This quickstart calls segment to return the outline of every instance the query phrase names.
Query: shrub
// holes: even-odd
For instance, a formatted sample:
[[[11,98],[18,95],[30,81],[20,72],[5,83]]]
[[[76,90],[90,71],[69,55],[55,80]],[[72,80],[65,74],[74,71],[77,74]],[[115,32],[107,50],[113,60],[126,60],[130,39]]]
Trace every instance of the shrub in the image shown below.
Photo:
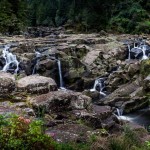
[[[49,150],[53,150],[54,148],[54,142],[50,136],[44,134],[43,126],[43,122],[40,120],[33,120],[27,119],[23,117],[15,115],[4,116],[0,115],[0,149],[19,150],[33,150],[39,148],[37,149]]]
[[[127,126],[125,126],[124,131],[120,136],[114,136],[109,139],[109,149],[112,150],[148,150],[149,148],[149,142],[147,142],[147,146],[145,143],[141,143],[140,138],[138,132],[134,131]]]

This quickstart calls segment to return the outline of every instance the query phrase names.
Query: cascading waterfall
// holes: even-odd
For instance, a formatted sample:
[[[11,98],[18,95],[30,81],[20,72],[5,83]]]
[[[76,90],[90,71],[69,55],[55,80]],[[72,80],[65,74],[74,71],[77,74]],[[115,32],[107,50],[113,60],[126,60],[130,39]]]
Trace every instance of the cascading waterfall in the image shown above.
[[[135,41],[132,49],[131,46],[128,42],[128,49],[129,53],[128,56],[128,60],[130,60],[132,56],[131,57],[131,53],[137,54],[133,56],[136,58],[138,57],[141,58],[142,60],[150,58],[146,55],[146,51],[150,51],[149,47],[150,46],[146,45],[146,41],[144,40],[138,39],[136,40]],[[141,55],[140,53],[142,52],[142,58],[140,57]]]
[[[60,89],[65,89],[63,83],[62,73],[61,66],[61,61],[59,60],[57,60],[58,68],[59,73],[60,85]]]
[[[104,82],[104,78],[98,78],[97,80],[96,78],[94,85],[92,89],[89,90],[92,92],[97,91],[96,88],[97,87],[99,87],[99,91],[101,95],[106,96],[106,95],[103,91],[104,87],[105,89]]]
[[[16,65],[16,70],[15,68],[14,73],[17,73],[19,69],[19,63],[16,57],[16,55],[14,55],[9,51],[10,47],[10,45],[5,45],[5,47],[3,51],[3,55],[2,55],[5,60],[6,63],[2,70],[2,71],[6,71],[10,70],[10,65],[12,64]]]
[[[148,55],[147,57],[145,51],[146,53],[146,45],[143,45],[141,49],[142,49],[143,55],[142,60],[148,59]]]

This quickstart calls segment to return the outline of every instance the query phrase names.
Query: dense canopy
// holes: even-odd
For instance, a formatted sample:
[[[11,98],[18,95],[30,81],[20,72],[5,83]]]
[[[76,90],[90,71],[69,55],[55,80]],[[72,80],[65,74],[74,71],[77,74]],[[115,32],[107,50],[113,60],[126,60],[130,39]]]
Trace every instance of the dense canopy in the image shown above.
[[[6,32],[11,33],[22,30],[25,26],[58,26],[66,24],[70,27],[74,28],[75,30],[82,31],[92,31],[107,30],[119,32],[124,33],[150,33],[150,0],[128,0],[124,1],[118,0],[63,0],[0,0],[0,32]]]

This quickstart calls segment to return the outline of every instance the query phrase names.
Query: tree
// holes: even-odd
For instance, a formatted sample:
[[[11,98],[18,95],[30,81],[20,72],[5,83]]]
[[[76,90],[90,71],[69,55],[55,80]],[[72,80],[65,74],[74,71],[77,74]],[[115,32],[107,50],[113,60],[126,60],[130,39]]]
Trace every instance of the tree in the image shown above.
[[[15,33],[13,32],[20,31],[22,29],[26,22],[26,14],[27,2],[24,0],[20,1],[22,0],[1,0],[0,3],[0,11],[1,9],[0,16],[0,31],[3,32],[8,32],[10,34]]]

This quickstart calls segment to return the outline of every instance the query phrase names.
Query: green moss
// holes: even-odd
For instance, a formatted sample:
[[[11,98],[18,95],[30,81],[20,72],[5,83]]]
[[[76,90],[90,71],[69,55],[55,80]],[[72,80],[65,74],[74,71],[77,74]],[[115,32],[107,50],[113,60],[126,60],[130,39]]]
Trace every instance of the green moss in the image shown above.
[[[144,77],[148,76],[150,73],[150,60],[144,60],[141,62],[140,73],[143,77]]]

